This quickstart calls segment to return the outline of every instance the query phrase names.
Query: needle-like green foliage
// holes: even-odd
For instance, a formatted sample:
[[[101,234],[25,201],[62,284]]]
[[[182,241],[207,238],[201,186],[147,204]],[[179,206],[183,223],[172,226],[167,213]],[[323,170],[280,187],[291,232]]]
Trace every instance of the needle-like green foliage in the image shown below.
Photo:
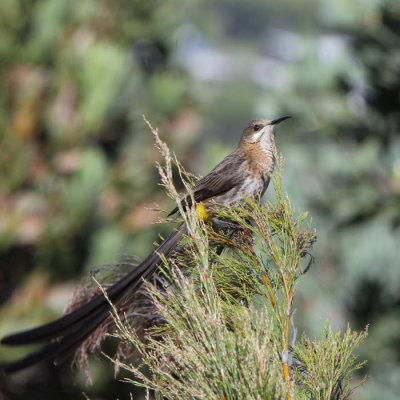
[[[295,378],[306,392],[309,398],[316,399],[346,398],[350,391],[350,381],[352,373],[363,366],[365,362],[357,362],[353,350],[367,337],[367,330],[360,333],[352,332],[349,325],[342,336],[339,331],[333,332],[328,322],[324,327],[320,340],[311,340],[304,335],[296,345],[293,353],[299,362],[300,367],[296,369]]]
[[[119,330],[118,337],[135,347],[141,356],[141,365],[118,363],[133,374],[127,381],[154,391],[158,399],[343,399],[349,397],[351,374],[363,365],[357,362],[353,351],[365,337],[367,332],[355,333],[348,328],[344,334],[333,333],[327,323],[320,339],[313,341],[305,336],[296,342],[296,329],[293,323],[293,301],[297,287],[313,260],[310,253],[317,234],[304,214],[294,213],[287,195],[282,194],[281,187],[283,159],[277,155],[277,167],[272,180],[276,195],[275,203],[268,202],[264,205],[250,199],[233,209],[211,204],[209,211],[213,218],[205,222],[199,218],[195,208],[185,213],[181,208],[182,216],[188,227],[188,233],[181,247],[171,259],[165,260],[162,271],[171,283],[162,293],[153,286],[152,295],[154,305],[166,323],[148,331],[145,340],[137,335],[135,325],[121,319],[116,312],[115,317]],[[180,197],[172,183],[172,163],[177,166],[190,194],[190,182],[180,165],[154,131],[158,147],[165,158],[165,166],[159,166],[163,185],[180,207]]]

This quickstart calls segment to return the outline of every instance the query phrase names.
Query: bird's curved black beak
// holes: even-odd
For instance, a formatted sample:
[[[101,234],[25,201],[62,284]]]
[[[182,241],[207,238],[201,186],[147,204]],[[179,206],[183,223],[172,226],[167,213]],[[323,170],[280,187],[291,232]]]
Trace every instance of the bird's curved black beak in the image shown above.
[[[276,125],[285,120],[291,118],[291,117],[292,116],[289,115],[285,116],[275,119],[271,121],[270,125]]]

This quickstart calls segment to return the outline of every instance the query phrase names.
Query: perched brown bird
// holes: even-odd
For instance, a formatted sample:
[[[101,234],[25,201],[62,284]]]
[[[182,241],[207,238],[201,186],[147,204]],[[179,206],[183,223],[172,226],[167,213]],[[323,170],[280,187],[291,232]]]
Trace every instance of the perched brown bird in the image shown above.
[[[274,155],[274,137],[276,125],[291,116],[285,116],[274,120],[263,119],[251,121],[244,130],[237,149],[223,160],[208,174],[197,183],[193,190],[193,198],[196,203],[205,202],[210,199],[214,199],[219,203],[230,206],[248,197],[260,199],[266,190],[268,186],[275,162]],[[40,350],[31,354],[20,360],[1,366],[1,370],[7,373],[19,370],[46,359],[54,359],[55,364],[61,363],[72,354],[76,349],[110,314],[111,306],[103,294],[99,294],[85,304],[54,321],[36,328],[7,336],[0,341],[4,345],[23,345],[37,343],[48,343]],[[144,279],[149,279],[156,270],[162,256],[167,257],[179,242],[182,236],[186,231],[186,227],[182,224],[165,239],[163,243],[142,262],[130,272],[107,289],[107,295],[111,302],[117,306],[129,295],[135,292],[141,285]],[[190,196],[185,196],[181,203],[184,209],[191,207],[192,201]],[[178,213],[178,206],[170,214]]]

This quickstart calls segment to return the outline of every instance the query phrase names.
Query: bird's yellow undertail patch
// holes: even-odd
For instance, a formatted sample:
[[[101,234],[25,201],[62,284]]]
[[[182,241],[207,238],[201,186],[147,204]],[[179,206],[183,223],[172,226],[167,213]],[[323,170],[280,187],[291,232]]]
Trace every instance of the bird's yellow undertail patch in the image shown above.
[[[208,213],[207,212],[206,207],[202,204],[198,204],[196,213],[197,213],[198,218],[204,221],[207,221],[210,217]]]

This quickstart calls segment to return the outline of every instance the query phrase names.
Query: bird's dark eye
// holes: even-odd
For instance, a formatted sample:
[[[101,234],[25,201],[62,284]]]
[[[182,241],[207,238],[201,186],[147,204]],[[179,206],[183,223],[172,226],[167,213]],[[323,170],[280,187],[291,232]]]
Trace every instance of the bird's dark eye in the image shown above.
[[[254,130],[255,131],[259,131],[262,127],[262,125],[256,124],[256,126],[255,124],[253,128]]]

